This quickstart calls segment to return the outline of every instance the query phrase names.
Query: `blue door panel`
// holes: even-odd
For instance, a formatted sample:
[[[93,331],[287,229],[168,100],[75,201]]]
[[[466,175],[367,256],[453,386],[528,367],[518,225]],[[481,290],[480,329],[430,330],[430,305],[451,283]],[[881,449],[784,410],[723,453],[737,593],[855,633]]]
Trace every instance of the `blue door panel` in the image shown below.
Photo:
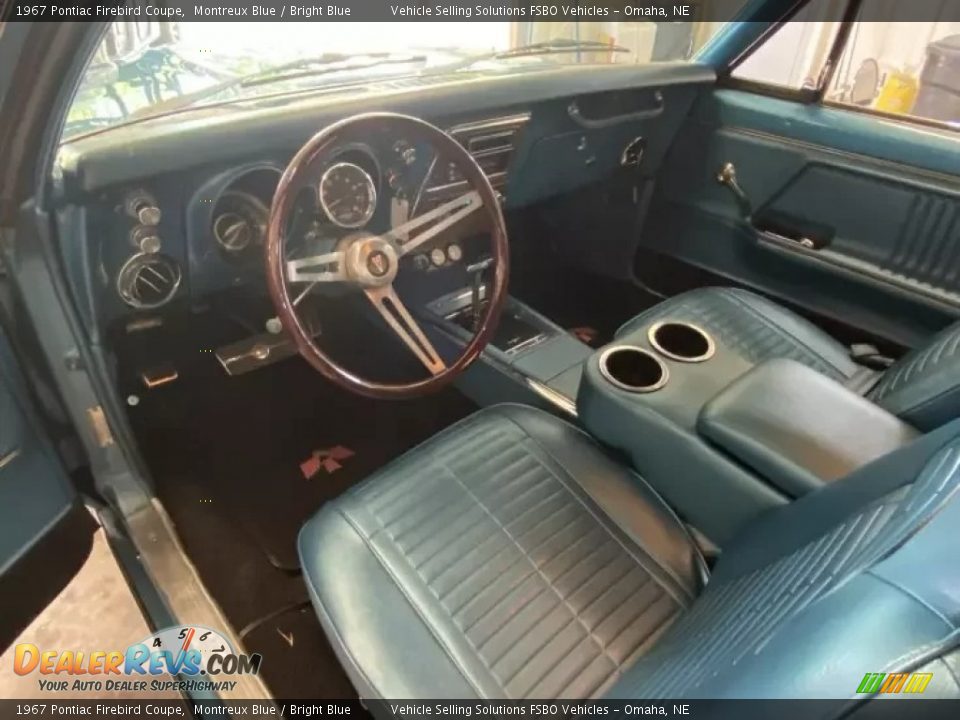
[[[742,90],[718,89],[703,98],[696,110],[698,121],[717,127],[749,129],[821,148],[829,149],[956,176],[960,167],[960,137],[957,133],[884,118],[867,112],[780,99]]]
[[[839,108],[811,106],[734,90],[719,90],[701,96],[665,163],[659,183],[654,222],[644,229],[643,242],[651,247],[880,336],[913,346],[960,314],[960,182],[954,173],[960,168],[960,137]],[[749,219],[729,188],[717,182],[717,173],[727,163],[735,164],[738,181],[753,208]],[[785,238],[810,238],[817,247],[813,251]]]
[[[5,573],[63,519],[74,508],[75,492],[56,454],[30,412],[24,377],[20,372],[4,334],[0,328],[0,577]]]

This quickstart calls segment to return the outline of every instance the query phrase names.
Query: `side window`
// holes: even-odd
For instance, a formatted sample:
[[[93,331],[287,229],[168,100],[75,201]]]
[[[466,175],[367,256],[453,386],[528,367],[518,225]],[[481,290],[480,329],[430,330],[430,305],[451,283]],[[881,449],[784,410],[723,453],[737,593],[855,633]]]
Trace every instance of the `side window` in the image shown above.
[[[932,122],[960,130],[960,22],[936,21],[897,20],[907,11],[888,0],[863,0],[857,19],[850,27],[834,67],[826,68],[834,44],[840,36],[842,9],[835,0],[814,0],[793,18],[780,27],[730,73],[733,79],[782,91],[821,90],[820,83],[828,83],[822,90],[823,102],[889,115]],[[944,4],[944,14],[954,18],[956,13]]]
[[[789,21],[780,26],[767,40],[734,69],[732,77],[738,80],[797,91],[815,89],[819,82],[830,51],[840,28],[840,23],[835,19],[842,14],[843,3],[836,0],[812,0]]]
[[[960,129],[960,22],[858,22],[853,28],[825,97],[829,101],[887,113],[935,121]]]

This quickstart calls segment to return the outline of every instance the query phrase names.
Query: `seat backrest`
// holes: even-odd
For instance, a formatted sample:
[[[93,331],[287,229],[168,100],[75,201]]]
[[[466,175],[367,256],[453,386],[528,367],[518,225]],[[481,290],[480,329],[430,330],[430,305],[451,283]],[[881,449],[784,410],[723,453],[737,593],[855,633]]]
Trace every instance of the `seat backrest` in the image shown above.
[[[907,354],[884,373],[880,381],[868,395],[871,400],[920,429],[929,430],[960,416],[960,321],[945,329],[924,345]]]
[[[861,686],[867,673],[932,672],[923,697],[960,697],[960,684],[947,665],[958,661],[955,652],[960,636],[960,497],[960,421],[950,424],[824,488],[761,518],[730,544],[703,594],[649,654],[630,667],[607,695],[619,698],[835,698],[837,715],[851,702],[871,697]]]

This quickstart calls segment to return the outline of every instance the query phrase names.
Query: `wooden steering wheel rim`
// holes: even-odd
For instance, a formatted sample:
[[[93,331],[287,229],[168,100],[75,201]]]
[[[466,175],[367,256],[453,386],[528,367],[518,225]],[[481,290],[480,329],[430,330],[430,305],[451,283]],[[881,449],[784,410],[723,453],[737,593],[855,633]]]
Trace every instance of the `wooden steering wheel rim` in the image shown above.
[[[451,136],[430,123],[407,115],[383,112],[356,115],[331,124],[312,137],[293,157],[280,179],[271,205],[265,245],[265,259],[268,289],[282,326],[293,341],[300,355],[325,377],[346,390],[376,399],[397,399],[421,396],[436,391],[449,384],[477,359],[493,337],[507,294],[509,267],[509,249],[505,223],[495,191],[472,155]],[[477,331],[456,360],[435,375],[406,383],[387,383],[368,380],[339,365],[317,345],[297,314],[288,290],[285,269],[283,242],[288,220],[298,194],[310,175],[310,171],[331,150],[348,141],[346,134],[362,133],[366,125],[372,132],[382,132],[385,126],[396,126],[396,132],[407,139],[430,142],[439,157],[455,160],[469,187],[478,193],[491,225],[490,239],[493,263],[492,274],[486,284],[486,306]]]

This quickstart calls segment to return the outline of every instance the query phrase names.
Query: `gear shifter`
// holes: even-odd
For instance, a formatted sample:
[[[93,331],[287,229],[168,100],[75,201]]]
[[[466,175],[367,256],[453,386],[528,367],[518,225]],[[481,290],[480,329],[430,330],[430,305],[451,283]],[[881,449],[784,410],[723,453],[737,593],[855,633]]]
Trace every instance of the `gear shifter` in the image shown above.
[[[470,265],[466,268],[468,274],[472,275],[471,292],[472,322],[473,333],[476,333],[479,328],[482,317],[482,297],[484,284],[483,279],[484,271],[492,265],[493,261],[491,257],[486,257]]]

